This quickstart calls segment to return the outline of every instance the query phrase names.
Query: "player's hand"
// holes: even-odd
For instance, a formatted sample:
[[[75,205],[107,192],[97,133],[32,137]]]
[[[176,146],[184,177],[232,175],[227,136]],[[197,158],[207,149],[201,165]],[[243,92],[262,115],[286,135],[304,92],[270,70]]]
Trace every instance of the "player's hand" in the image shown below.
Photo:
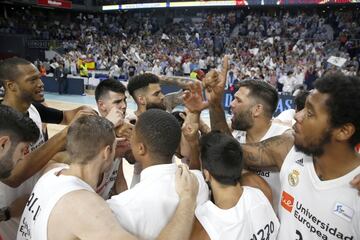
[[[96,111],[91,108],[85,108],[83,109],[78,111],[74,117],[71,121],[69,125],[70,125],[76,121],[78,119],[83,116],[88,116],[92,115],[94,116],[98,115]]]
[[[182,127],[182,132],[186,140],[190,143],[192,143],[198,141],[198,135],[199,127],[199,123],[197,123],[185,120],[185,121]]]
[[[183,95],[183,99],[185,107],[191,112],[199,113],[204,109],[208,107],[208,102],[204,100],[202,92],[202,88],[201,83],[197,81],[198,82],[189,83],[187,84],[188,90],[185,90]]]
[[[198,193],[199,188],[199,184],[197,179],[194,174],[190,172],[188,166],[182,164],[181,166],[180,164],[176,172],[176,174],[175,187],[180,199],[186,198],[191,199],[196,202],[196,197]]]
[[[208,100],[210,105],[213,104],[220,104],[222,101],[224,93],[225,86],[227,78],[227,74],[229,67],[229,58],[230,57],[226,56],[223,59],[223,64],[222,69],[219,73],[215,70],[210,70],[206,75],[203,81],[203,84],[206,91],[206,95],[207,99]]]
[[[124,121],[124,113],[122,111],[115,107],[113,107],[109,112],[106,117],[107,119],[113,123],[115,128],[119,127],[119,126],[123,125]]]
[[[131,125],[133,124],[127,122],[123,122],[123,124],[119,126],[115,129],[116,136],[120,138],[125,138],[129,140],[130,140],[132,133],[133,133],[134,125]]]

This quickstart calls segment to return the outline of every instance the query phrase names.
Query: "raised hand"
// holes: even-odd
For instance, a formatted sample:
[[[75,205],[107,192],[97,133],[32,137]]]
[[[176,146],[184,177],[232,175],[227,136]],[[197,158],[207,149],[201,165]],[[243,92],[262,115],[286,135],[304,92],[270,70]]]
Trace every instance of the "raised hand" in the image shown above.
[[[208,102],[204,100],[202,92],[202,88],[201,83],[197,81],[198,82],[189,83],[187,84],[188,90],[185,90],[183,96],[184,105],[190,112],[199,113],[204,109],[208,107]]]
[[[182,133],[186,140],[191,144],[196,143],[198,140],[199,133],[198,135],[199,127],[199,114],[189,113],[188,113],[185,118],[184,120],[185,120],[182,127]]]
[[[226,84],[227,74],[229,67],[229,63],[228,65],[229,59],[226,55],[223,59],[223,64],[222,69],[219,73],[215,69],[209,71],[206,75],[203,81],[203,84],[205,88],[206,92],[206,96],[209,102],[209,104],[217,104],[221,103],[223,98],[225,85]]]
[[[194,200],[192,201],[196,201],[196,197],[199,189],[199,184],[197,179],[194,174],[190,172],[187,166],[182,164],[183,165],[179,165],[179,167],[176,172],[175,188],[177,193],[178,193],[180,199],[184,198],[188,198]]]

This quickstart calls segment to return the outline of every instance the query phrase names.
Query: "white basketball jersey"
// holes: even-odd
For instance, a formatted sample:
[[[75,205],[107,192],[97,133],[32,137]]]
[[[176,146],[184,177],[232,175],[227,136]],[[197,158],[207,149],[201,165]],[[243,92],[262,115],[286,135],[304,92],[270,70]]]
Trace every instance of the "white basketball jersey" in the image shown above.
[[[280,183],[279,174],[278,170],[274,169],[266,169],[250,168],[250,170],[254,171],[257,175],[261,176],[269,185],[271,187],[273,199],[273,204],[272,204],[275,210],[276,214],[278,213],[278,204],[280,200]],[[272,123],[270,127],[266,133],[261,139],[260,141],[266,140],[266,139],[283,134],[286,131],[290,129],[290,127],[280,124]],[[245,144],[246,142],[246,131],[235,131],[234,130],[233,135],[240,143]]]
[[[17,240],[46,240],[47,236],[48,220],[53,208],[59,200],[59,199],[70,192],[80,190],[94,191],[89,185],[80,179],[74,176],[58,175],[60,171],[69,167],[67,166],[62,166],[49,171],[40,178],[33,190],[23,212],[17,234]]]
[[[243,187],[244,190],[242,195],[237,204],[233,207],[229,209],[221,209],[209,200],[202,205],[197,207],[195,213],[197,218],[208,234],[211,240],[225,240],[230,239],[243,240],[258,240],[262,239],[275,240],[277,236],[279,227],[279,222],[271,205],[263,193],[257,189],[249,187]]]
[[[8,186],[1,182],[0,183],[0,208],[9,206],[13,202],[18,198],[27,194],[30,194],[39,177],[37,174],[27,180],[18,187],[16,188],[12,188]],[[19,224],[19,218],[13,218],[5,222],[0,222],[0,236],[5,240],[12,240],[16,239],[16,235]],[[29,116],[36,124],[40,131],[40,135],[38,140],[34,143],[29,145],[29,152],[33,151],[44,143],[44,138],[42,132],[42,123],[40,115],[37,110],[32,104],[28,110]]]
[[[111,191],[117,179],[119,166],[122,164],[122,159],[120,158],[116,158],[113,162],[109,170],[104,173],[102,181],[97,188],[96,191],[105,201],[111,197]]]
[[[33,151],[40,146],[45,143],[45,141],[42,130],[42,121],[39,113],[36,108],[32,105],[31,104],[28,110],[29,116],[36,124],[40,131],[40,135],[38,139],[35,143],[30,144],[29,149],[31,153]]]
[[[306,240],[328,239],[339,240],[360,240],[360,198],[357,189],[350,187],[350,181],[358,174],[360,174],[360,166],[340,178],[326,181],[321,181],[316,174],[312,157],[296,151],[293,147],[285,159],[280,172],[282,198],[279,207],[279,215],[281,223],[278,240],[285,240],[293,239]]]

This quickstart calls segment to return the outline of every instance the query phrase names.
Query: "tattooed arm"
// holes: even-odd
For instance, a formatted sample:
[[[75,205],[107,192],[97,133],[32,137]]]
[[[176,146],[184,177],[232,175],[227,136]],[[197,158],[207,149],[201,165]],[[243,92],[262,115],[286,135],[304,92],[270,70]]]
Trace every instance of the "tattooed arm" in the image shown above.
[[[160,80],[160,84],[163,85],[174,85],[179,87],[183,89],[187,89],[187,84],[190,82],[198,81],[199,80],[195,80],[187,77],[171,76],[167,76],[159,75],[158,76]]]
[[[258,143],[246,144],[242,145],[243,153],[243,159],[245,160],[245,164],[249,166],[258,167],[277,167],[279,171],[286,156],[294,144],[294,138],[291,131],[284,132],[284,134],[267,139]]]

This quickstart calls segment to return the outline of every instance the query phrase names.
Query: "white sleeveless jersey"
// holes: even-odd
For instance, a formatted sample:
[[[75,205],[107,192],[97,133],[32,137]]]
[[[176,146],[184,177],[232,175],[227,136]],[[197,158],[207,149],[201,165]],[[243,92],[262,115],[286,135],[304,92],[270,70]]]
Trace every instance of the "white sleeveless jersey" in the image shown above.
[[[285,240],[293,239],[306,240],[330,239],[335,240],[360,240],[360,196],[358,196],[358,191],[350,186],[350,181],[358,174],[360,174],[360,166],[340,178],[326,181],[321,181],[318,177],[315,171],[312,157],[296,151],[293,147],[285,159],[280,172],[282,198],[279,207],[279,215],[281,223],[278,240]]]
[[[96,191],[105,201],[111,197],[111,190],[112,190],[117,179],[119,166],[122,164],[122,159],[120,158],[116,158],[113,162],[108,171],[105,171],[102,181],[97,188]]]
[[[266,197],[260,190],[250,187],[243,187],[244,190],[242,195],[238,202],[234,207],[225,210],[219,208],[210,201],[208,201],[196,208],[195,215],[208,234],[211,240],[223,240],[227,239],[240,240],[260,240],[262,239],[275,240],[277,236],[279,227],[279,222],[271,205]]]
[[[8,186],[1,182],[0,183],[0,208],[10,206],[10,204],[18,198],[27,194],[30,194],[39,177],[37,174],[27,180],[18,187],[16,188],[12,188]],[[0,236],[5,240],[12,240],[16,239],[16,235],[19,224],[19,218],[13,218],[8,221],[4,222],[0,222]],[[39,138],[36,143],[30,144],[29,148],[29,152],[33,151],[44,143],[44,138],[42,132],[42,124],[40,115],[37,110],[32,104],[28,110],[29,116],[36,124],[40,130],[40,134]]]
[[[89,185],[77,177],[72,176],[56,175],[62,170],[69,167],[67,165],[56,168],[49,171],[41,177],[35,186],[26,205],[23,213],[21,219],[17,234],[17,240],[46,240],[47,236],[48,220],[53,208],[60,199],[65,195],[73,191],[81,190],[94,191]]]
[[[30,144],[29,148],[30,152],[31,152],[40,146],[45,143],[45,141],[42,130],[42,121],[39,113],[35,107],[36,106],[30,105],[29,109],[28,110],[29,116],[36,124],[40,131],[40,135],[38,139],[35,143]]]
[[[275,210],[276,214],[278,213],[278,204],[280,200],[280,183],[279,174],[278,170],[274,169],[266,169],[250,168],[250,170],[254,171],[257,175],[261,176],[270,186],[272,191],[273,200],[273,204],[272,204]],[[260,141],[266,140],[266,139],[283,134],[286,131],[290,129],[290,127],[289,126],[281,125],[283,124],[272,123],[271,126],[266,133],[261,139]],[[239,131],[235,130],[237,131],[233,131],[233,135],[241,144],[245,144],[246,142],[246,131]]]

